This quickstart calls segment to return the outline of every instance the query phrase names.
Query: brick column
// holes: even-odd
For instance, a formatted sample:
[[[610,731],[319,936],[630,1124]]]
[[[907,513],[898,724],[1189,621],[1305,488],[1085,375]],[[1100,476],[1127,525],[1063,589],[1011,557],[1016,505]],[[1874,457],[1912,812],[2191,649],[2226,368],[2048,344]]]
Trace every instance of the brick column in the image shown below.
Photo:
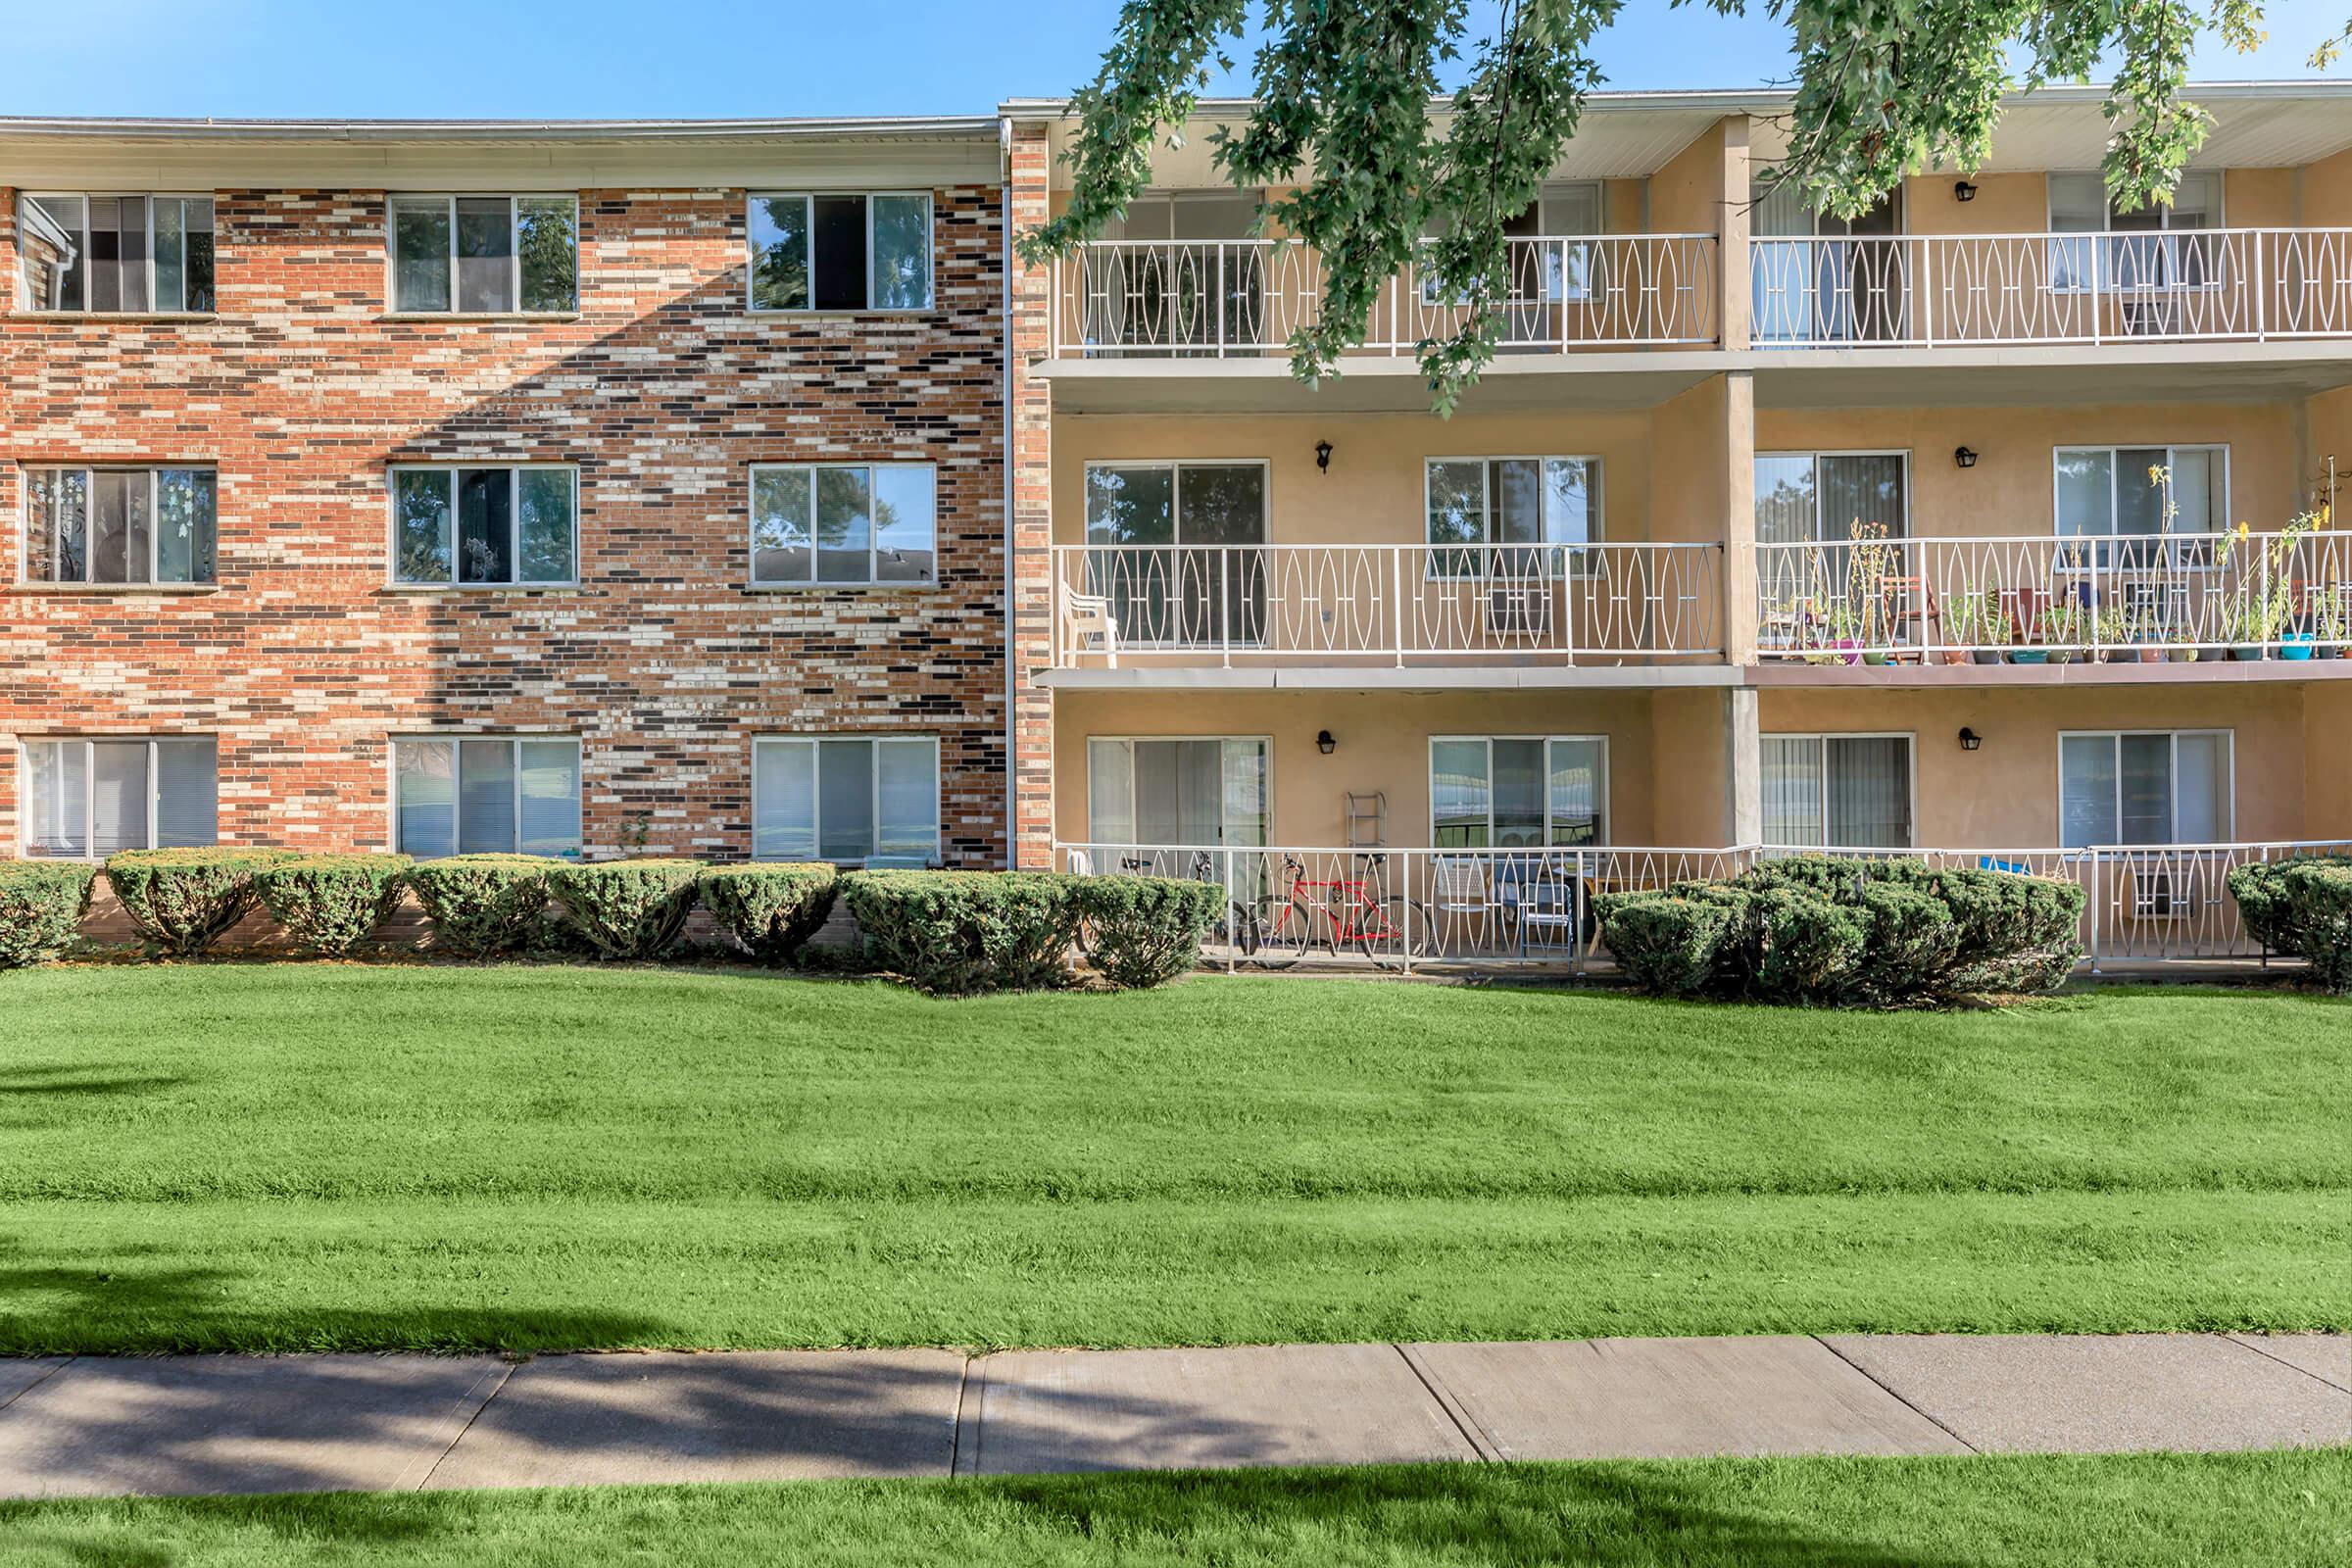
[[[1051,391],[1049,382],[1031,374],[1032,366],[1047,354],[1050,338],[1051,270],[1024,267],[1016,256],[1008,259],[1007,401],[1011,428],[1006,459],[1009,495],[1006,590],[1007,610],[1009,857],[1015,868],[1047,869],[1052,864],[1054,773],[1053,696],[1036,681],[1050,662],[1052,559]],[[1010,233],[1016,237],[1050,217],[1051,147],[1042,122],[1013,122],[1008,129],[1005,196]]]

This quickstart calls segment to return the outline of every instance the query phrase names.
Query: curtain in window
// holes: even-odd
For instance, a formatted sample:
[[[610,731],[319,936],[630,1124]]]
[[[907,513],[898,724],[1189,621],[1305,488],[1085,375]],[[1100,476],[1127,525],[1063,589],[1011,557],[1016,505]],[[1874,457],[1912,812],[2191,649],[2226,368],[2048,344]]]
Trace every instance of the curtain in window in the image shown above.
[[[456,803],[456,743],[447,740],[403,742],[394,746],[396,825],[399,850],[420,859],[455,854],[457,839]]]
[[[1494,845],[1503,848],[1536,847],[1546,842],[1545,808],[1548,782],[1544,758],[1545,743],[1540,740],[1495,739],[1490,743],[1491,753]]]
[[[818,858],[816,838],[816,746],[810,742],[756,742],[754,805],[754,857],[764,859],[812,860]]]
[[[2222,843],[2232,837],[2230,760],[2230,737],[2225,734],[2180,734],[2175,741],[2174,810],[2170,842],[2185,844]]]
[[[1838,847],[1901,848],[1910,845],[1909,743],[1902,737],[1829,737],[1825,742],[1826,797],[1829,842]]]
[[[2061,740],[2061,846],[2075,848],[2119,842],[2117,787],[2117,738],[2111,735],[2064,736]]]
[[[1766,844],[1818,847],[1825,843],[1821,792],[1821,746],[1817,737],[1762,736],[1760,757],[1763,833]]]
[[[939,853],[940,821],[935,743],[925,740],[881,740],[874,744],[876,821],[874,853],[881,856],[936,858]]]
[[[1098,844],[1130,845],[1138,842],[1135,804],[1134,750],[1128,741],[1091,739],[1088,748],[1089,840]]]
[[[209,847],[217,843],[218,788],[217,742],[211,737],[156,741],[155,745],[157,783],[156,817],[156,848]]]
[[[858,859],[874,853],[875,818],[873,742],[865,740],[840,740],[819,742],[817,782],[818,845],[820,858],[835,860]]]
[[[462,312],[506,313],[516,308],[514,284],[514,222],[508,197],[462,197],[455,199],[457,266],[457,309]]]
[[[459,854],[514,853],[516,845],[514,760],[513,742],[502,740],[464,740],[459,743]]]
[[[581,846],[581,754],[578,742],[569,740],[518,741],[518,817],[516,834],[521,854],[561,857],[577,854]]]
[[[145,741],[102,742],[91,745],[92,811],[91,852],[101,857],[121,851],[148,848],[148,748]]]
[[[1854,524],[1875,525],[1890,538],[1903,536],[1906,528],[1905,461],[1900,455],[1825,455],[1819,459],[1820,524],[1823,538],[1836,543],[1851,539]]]

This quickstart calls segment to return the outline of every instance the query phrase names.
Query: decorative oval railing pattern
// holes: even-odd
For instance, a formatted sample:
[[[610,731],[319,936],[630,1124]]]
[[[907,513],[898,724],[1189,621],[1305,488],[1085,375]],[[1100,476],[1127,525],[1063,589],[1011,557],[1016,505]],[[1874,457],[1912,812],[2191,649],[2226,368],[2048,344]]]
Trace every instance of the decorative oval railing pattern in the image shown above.
[[[1753,845],[1720,849],[1588,846],[1510,848],[1285,848],[1082,843],[1056,845],[1059,868],[1075,874],[1170,876],[1216,883],[1226,891],[1226,906],[1203,955],[1219,966],[1277,969],[1341,961],[1399,970],[1426,963],[1564,965],[1576,970],[1608,959],[1593,907],[1601,893],[1663,889],[1680,882],[1729,879],[1761,859],[1824,852],[1817,848]],[[2056,877],[2077,882],[2086,891],[2081,933],[2087,965],[2273,958],[2246,932],[2227,881],[2236,866],[2312,856],[2352,856],[2352,840],[2019,849],[1831,849],[1828,854],[1864,858],[1913,858],[1936,866]]]
[[[1093,241],[1054,265],[1052,353],[1057,357],[1158,359],[1252,357],[1286,354],[1293,333],[1317,319],[1324,291],[1319,254],[1297,240]],[[1717,341],[1720,286],[1713,235],[1666,234],[1515,238],[1507,241],[1509,285],[1498,324],[1500,346],[1513,352],[1660,345],[1710,345]],[[1424,339],[1450,336],[1462,322],[1458,293],[1424,275],[1416,265],[1389,282],[1370,313],[1361,353],[1413,354]]]
[[[1114,667],[1128,656],[1207,656],[1224,664],[1315,658],[1405,662],[1474,658],[1720,657],[1721,546],[1695,543],[1611,543],[1594,545],[1218,546],[1095,545],[1054,547],[1054,664],[1058,667]]]
[[[1756,545],[1760,658],[1825,663],[1904,661],[2039,663],[2233,658],[2326,659],[2352,647],[2352,532],[2317,531],[2233,534],[1928,537]]]
[[[1756,348],[2042,344],[2330,337],[2352,335],[2352,228],[2242,228],[2159,231],[1761,238],[1750,240],[1751,338]]]

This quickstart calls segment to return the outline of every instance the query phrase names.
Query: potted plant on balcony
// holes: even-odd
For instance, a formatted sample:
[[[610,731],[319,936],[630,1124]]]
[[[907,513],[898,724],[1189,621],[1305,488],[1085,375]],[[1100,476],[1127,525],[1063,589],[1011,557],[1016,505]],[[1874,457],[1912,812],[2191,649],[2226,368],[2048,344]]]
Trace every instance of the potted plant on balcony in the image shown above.
[[[1940,634],[1944,644],[1943,657],[1946,663],[1959,664],[1971,662],[1989,664],[2001,662],[2001,651],[1994,644],[2003,626],[1996,597],[1990,592],[1966,592],[1944,600],[1940,613]]]
[[[2046,606],[2034,619],[2034,632],[2044,659],[2039,661],[2054,664],[2071,663],[2086,651],[2087,638],[2083,621],[2088,612],[2071,603]]]

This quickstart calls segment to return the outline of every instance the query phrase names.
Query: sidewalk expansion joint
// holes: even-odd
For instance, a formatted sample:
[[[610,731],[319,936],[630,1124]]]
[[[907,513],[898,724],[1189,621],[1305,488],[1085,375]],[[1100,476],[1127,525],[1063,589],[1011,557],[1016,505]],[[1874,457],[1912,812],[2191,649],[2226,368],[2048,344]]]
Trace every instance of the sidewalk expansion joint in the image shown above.
[[[2229,1331],[2220,1335],[2222,1339],[2251,1351],[2267,1360],[2302,1373],[2328,1388],[2352,1394],[2352,1382],[2340,1384],[2323,1374],[2275,1354],[2260,1342],[2259,1338]]]
[[[1500,1461],[1506,1457],[1501,1447],[1429,1366],[1403,1343],[1395,1343],[1394,1348],[1482,1460]]]
[[[69,1355],[60,1359],[57,1365],[4,1398],[0,1398],[0,1409],[4,1409],[25,1395],[42,1386],[81,1358],[76,1355]]]
[[[984,1357],[964,1356],[958,1388],[951,1443],[949,1473],[950,1477],[977,1475],[980,1455],[981,1410],[985,1386]],[[967,1446],[964,1436],[968,1424],[971,1436]]]
[[[519,1363],[512,1360],[502,1360],[491,1377],[491,1387],[442,1450],[436,1455],[411,1490],[422,1491],[428,1486],[442,1464],[471,1430],[491,1403],[503,1391],[506,1383]],[[397,1481],[392,1490],[401,1490]]]
[[[1819,1335],[1808,1336],[1830,1353],[1859,1373],[1902,1404],[1951,1437],[1972,1453],[1980,1453],[1984,1451],[1948,1423],[1918,1404],[1886,1380],[1846,1355]]]

